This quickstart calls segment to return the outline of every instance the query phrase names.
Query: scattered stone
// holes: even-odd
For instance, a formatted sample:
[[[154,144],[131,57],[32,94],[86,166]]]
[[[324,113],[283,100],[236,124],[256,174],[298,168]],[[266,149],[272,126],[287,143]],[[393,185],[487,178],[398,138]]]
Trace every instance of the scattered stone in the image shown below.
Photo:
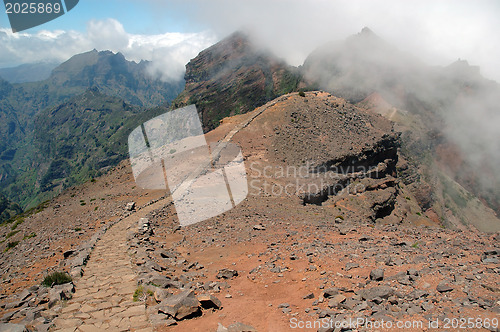
[[[499,293],[500,295],[500,287],[497,287],[489,285],[482,283],[484,284],[481,284],[482,287],[494,293]]]
[[[328,306],[331,308],[337,308],[340,304],[346,300],[346,298],[345,296],[341,294],[337,294],[329,301]]]
[[[154,287],[153,296],[156,301],[159,302],[163,301],[165,299],[172,294],[168,292],[164,289],[158,287]]]
[[[376,298],[387,299],[392,295],[394,294],[394,289],[390,287],[386,286],[377,286],[379,287],[375,287],[367,289],[362,289],[358,291],[358,293],[362,298],[362,299],[370,301]]]
[[[147,234],[152,235],[151,229],[150,227],[150,223],[148,218],[140,218],[138,222],[138,229],[141,234]]]
[[[19,301],[26,301],[32,294],[32,292],[28,289],[24,289],[22,293],[19,296]]]
[[[452,287],[444,281],[442,281],[437,285],[436,290],[441,293],[453,291],[454,288]]]
[[[134,202],[129,202],[128,204],[127,202],[126,209],[127,211],[131,211],[135,210],[135,207],[136,203]]]
[[[382,269],[375,269],[370,272],[370,280],[378,281],[382,281],[384,277],[384,270]]]
[[[244,324],[240,322],[238,322],[228,326],[227,331],[228,332],[256,332],[257,330],[251,326],[249,325]]]
[[[484,251],[481,261],[485,264],[498,264],[500,261],[499,259],[500,255],[500,250],[495,249],[491,249],[491,250]]]
[[[207,309],[218,309],[222,308],[222,304],[220,300],[216,297],[214,295],[208,294],[201,294],[197,296],[198,301],[201,303],[202,308]]]
[[[399,272],[395,275],[390,277],[389,279],[391,280],[395,280],[399,283],[403,285],[411,285],[412,281],[411,283],[410,277],[407,273],[406,271],[402,271],[400,272]]]
[[[215,276],[219,279],[231,279],[234,277],[238,276],[238,272],[234,270],[227,269],[223,269],[217,272],[219,273]]]
[[[357,263],[347,263],[344,270],[347,271],[348,271],[354,268],[358,268],[359,266],[359,264]]]
[[[315,293],[310,293],[306,295],[302,298],[305,299],[313,299],[315,297],[314,294]]]
[[[63,255],[64,259],[66,259],[73,255],[76,252],[73,250],[68,250],[64,252]]]
[[[226,332],[229,330],[220,323],[218,323],[218,327],[216,331],[217,332]]]
[[[191,316],[196,316],[201,314],[200,305],[201,305],[194,295],[194,292],[190,290],[186,290],[176,295],[173,295],[168,297],[157,306],[158,311],[171,316],[178,320],[181,320]]]
[[[338,288],[329,288],[324,290],[322,295],[323,295],[324,298],[329,298],[334,296],[338,294],[339,294],[339,292]]]
[[[151,284],[165,289],[170,288],[174,288],[178,289],[182,286],[180,282],[178,281],[173,280],[165,276],[158,275],[153,277],[149,280]]]
[[[163,327],[167,326],[177,325],[177,321],[163,314],[160,314],[156,315],[150,315],[149,320],[153,326],[154,327]]]
[[[65,283],[67,284],[57,285],[53,286],[49,291],[49,307],[51,307],[60,301],[68,300],[72,298],[72,293],[76,292],[75,291],[75,288],[73,283]]]

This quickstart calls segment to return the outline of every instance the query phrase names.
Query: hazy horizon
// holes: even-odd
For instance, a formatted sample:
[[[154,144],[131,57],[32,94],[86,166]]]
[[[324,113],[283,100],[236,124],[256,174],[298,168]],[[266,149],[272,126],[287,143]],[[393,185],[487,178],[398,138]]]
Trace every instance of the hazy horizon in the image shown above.
[[[94,1],[82,2],[73,10],[60,18],[39,27],[15,34],[11,32],[6,15],[0,15],[0,45],[4,46],[0,56],[0,68],[44,61],[65,61],[73,55],[94,49],[121,52],[131,61],[152,60],[164,79],[179,78],[182,74],[186,63],[204,49],[237,30],[250,30],[263,45],[292,65],[297,66],[316,48],[330,41],[342,40],[368,27],[389,43],[431,65],[447,66],[458,59],[466,59],[471,65],[480,66],[483,77],[500,82],[500,68],[497,64],[500,57],[500,46],[493,42],[500,27],[500,3],[490,0],[484,0],[473,3],[469,1],[421,1],[417,3],[394,1],[340,1],[311,0],[239,1],[220,0],[208,1],[149,0],[145,1],[125,0],[119,4],[114,0],[105,3]],[[121,4],[121,10],[114,10]]]

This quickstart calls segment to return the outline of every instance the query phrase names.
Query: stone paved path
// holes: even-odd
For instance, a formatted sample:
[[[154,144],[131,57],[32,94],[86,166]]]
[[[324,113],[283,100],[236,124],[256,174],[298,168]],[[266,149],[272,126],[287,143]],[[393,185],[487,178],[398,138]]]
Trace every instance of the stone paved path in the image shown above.
[[[110,228],[96,245],[84,270],[84,274],[75,284],[76,290],[72,299],[68,301],[60,316],[54,320],[56,328],[54,331],[128,331],[154,331],[148,321],[144,302],[133,302],[133,294],[137,288],[136,277],[130,257],[128,253],[127,236],[129,232],[137,230],[138,220],[150,212],[167,204],[168,200],[161,200],[136,212],[122,220]]]

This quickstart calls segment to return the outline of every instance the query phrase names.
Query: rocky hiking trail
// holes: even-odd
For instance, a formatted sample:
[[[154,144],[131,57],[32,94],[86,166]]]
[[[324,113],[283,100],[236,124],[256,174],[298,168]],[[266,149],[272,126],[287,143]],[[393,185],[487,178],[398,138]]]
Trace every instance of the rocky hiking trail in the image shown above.
[[[141,231],[141,219],[155,211],[164,208],[172,203],[169,195],[146,202],[142,199],[144,205],[136,210],[131,209],[119,218],[116,223],[107,224],[94,234],[91,239],[64,252],[64,260],[58,265],[67,267],[73,277],[73,282],[49,289],[35,285],[25,289],[21,296],[14,296],[14,301],[2,303],[2,308],[7,309],[8,313],[2,314],[2,321],[12,323],[0,324],[2,328],[23,329],[24,324],[28,327],[37,330],[66,331],[101,331],[106,330],[115,331],[152,331],[153,327],[148,320],[144,301],[134,301],[134,293],[138,288],[138,274],[132,256],[134,251],[128,242],[130,235]],[[229,142],[234,135],[247,126],[258,116],[266,110],[264,106],[256,110],[241,116],[236,120],[226,124],[227,131],[217,140],[223,144]],[[205,169],[200,166],[188,180],[200,176]],[[214,158],[218,157],[223,145],[211,152]],[[203,167],[211,167],[210,162]],[[18,320],[25,316],[23,321]],[[108,182],[103,186],[108,187]],[[22,324],[11,324],[16,322]]]
[[[163,208],[170,202],[164,198],[131,214],[110,228],[96,245],[92,252],[85,268],[83,276],[75,282],[76,291],[62,310],[62,314],[54,320],[55,326],[54,331],[132,331],[153,331],[146,312],[145,302],[134,301],[134,293],[138,287],[137,278],[129,252],[130,247],[127,241],[131,232],[135,232],[141,219],[157,209]],[[232,130],[223,138],[222,143],[229,142],[234,135],[247,126],[258,116],[264,112],[267,107],[261,107],[247,116],[244,120],[236,124]],[[191,177],[199,177],[205,169],[197,169]],[[218,158],[221,148],[213,150],[214,158]],[[205,168],[211,165],[207,164]]]
[[[75,282],[76,291],[72,298],[62,310],[62,314],[54,322],[56,326],[55,331],[125,331],[129,330],[144,331],[153,331],[148,322],[144,302],[133,302],[133,295],[137,287],[136,274],[129,254],[127,240],[128,234],[136,229],[138,220],[150,212],[163,206],[166,202],[160,201],[141,209],[122,220],[109,229],[95,247],[86,266],[84,275]]]

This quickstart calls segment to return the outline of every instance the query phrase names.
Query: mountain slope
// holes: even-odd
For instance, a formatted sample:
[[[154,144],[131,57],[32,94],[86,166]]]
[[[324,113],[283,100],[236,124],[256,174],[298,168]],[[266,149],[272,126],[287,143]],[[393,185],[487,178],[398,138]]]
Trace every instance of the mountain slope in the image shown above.
[[[127,104],[121,99],[103,94],[97,88],[93,88],[80,95],[72,98],[67,102],[55,107],[45,109],[36,116],[34,120],[35,131],[28,134],[25,140],[18,145],[18,150],[10,164],[17,165],[16,181],[9,183],[5,190],[9,197],[25,206],[33,206],[66,188],[98,176],[128,156],[127,143],[128,134],[136,127],[142,123],[166,111],[165,107],[159,107],[146,110],[140,107]]]
[[[49,78],[43,81],[18,84],[12,84],[0,79],[0,184],[3,192],[12,200],[26,206],[32,199],[34,205],[41,200],[40,193],[45,193],[43,197],[51,197],[53,191],[81,181],[95,175],[97,170],[111,164],[115,164],[125,157],[124,147],[117,147],[115,141],[107,139],[125,126],[130,116],[144,111],[145,107],[150,108],[159,105],[168,104],[182,89],[184,82],[163,82],[150,76],[147,71],[148,62],[144,61],[137,63],[126,60],[122,54],[115,54],[108,51],[100,52],[94,51],[76,55],[53,70]],[[67,157],[60,159],[58,153],[68,153]],[[99,128],[95,126],[95,121],[104,122]],[[150,110],[144,114],[156,114],[154,110]],[[91,153],[87,146],[93,146],[95,150]],[[90,114],[80,111],[86,109],[91,110]],[[119,141],[124,143],[123,134]],[[53,163],[48,161],[54,157]],[[77,161],[82,163],[76,167]],[[80,126],[86,126],[84,131]],[[52,114],[56,108],[58,112]],[[84,155],[86,161],[82,162]]]
[[[147,71],[148,61],[142,61],[138,63],[127,61],[121,53],[115,53],[108,51],[99,52],[94,50],[92,51],[74,56],[53,70],[49,80],[49,84],[69,89],[78,88],[96,87],[104,93],[113,96],[118,96],[131,104],[147,107],[152,107],[174,99],[182,89],[184,83],[182,80],[172,83],[167,83],[148,76]]]
[[[14,85],[12,90],[6,98],[18,112],[20,119],[28,123],[31,116],[48,107],[57,105],[76,95],[80,94],[90,87],[96,87],[101,91],[111,96],[118,96],[130,104],[147,107],[151,107],[173,100],[182,89],[185,82],[180,81],[171,83],[163,82],[150,76],[147,71],[148,62],[137,63],[126,60],[122,54],[105,51],[99,52],[94,50],[89,52],[76,55],[54,69],[50,77],[44,81],[19,84]]]
[[[218,125],[220,120],[227,116],[248,112],[280,95],[296,90],[300,79],[296,69],[287,65],[281,60],[254,45],[246,34],[236,32],[225,39],[203,51],[186,65],[186,87],[173,103],[174,108],[196,103],[205,130],[213,129]]]
[[[0,224],[23,211],[22,210],[22,209],[16,204],[9,201],[8,198],[1,194],[0,195]]]
[[[0,68],[0,76],[6,80],[11,83],[19,83],[34,82],[44,80],[50,77],[52,70],[60,64],[57,63],[36,63],[32,64],[25,64],[10,68]]]
[[[443,183],[443,174],[477,197],[500,214],[500,172],[496,166],[498,162],[498,146],[493,143],[500,140],[498,133],[489,123],[500,120],[497,108],[500,103],[500,85],[481,77],[478,67],[470,66],[466,61],[460,60],[446,67],[434,67],[428,66],[390,45],[366,27],[362,32],[342,42],[329,43],[313,52],[304,62],[303,71],[304,79],[308,85],[318,86],[323,89],[381,113],[395,121],[402,132],[402,149],[409,166],[405,172],[414,186],[414,193],[431,185],[431,205],[433,211],[446,220],[450,213],[460,222],[468,223],[482,218],[481,214],[471,218],[466,204],[452,214],[451,206],[440,188],[451,188]],[[495,218],[495,213],[487,212]],[[457,157],[449,158],[453,153]]]

